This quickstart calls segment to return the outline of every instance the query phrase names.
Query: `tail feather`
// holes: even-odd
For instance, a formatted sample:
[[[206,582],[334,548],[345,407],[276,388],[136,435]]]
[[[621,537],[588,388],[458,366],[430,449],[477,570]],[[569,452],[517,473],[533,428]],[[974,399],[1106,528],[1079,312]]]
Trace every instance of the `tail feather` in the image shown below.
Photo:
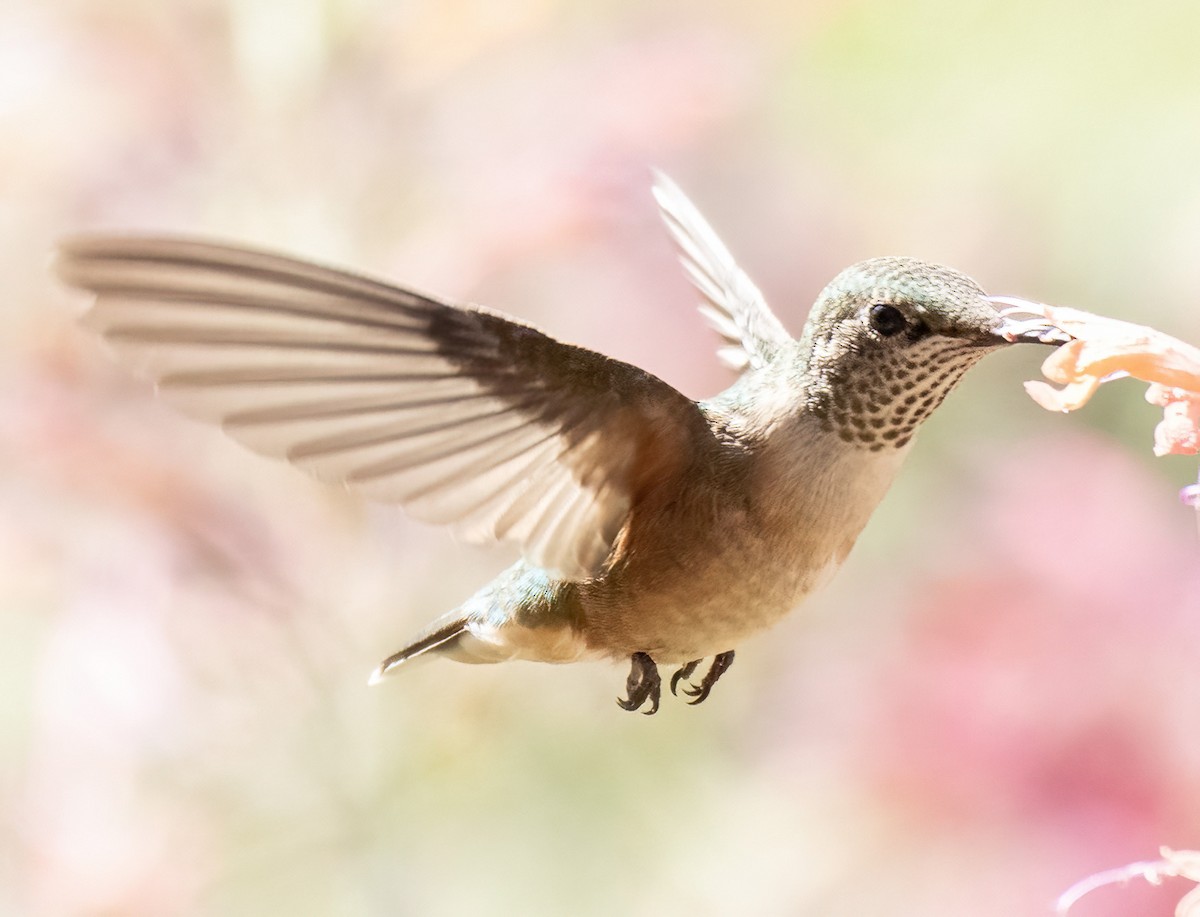
[[[409,661],[434,651],[450,649],[467,631],[467,618],[463,616],[454,619],[429,631],[414,642],[385,659],[372,673],[368,681],[369,686],[376,684],[398,667]]]

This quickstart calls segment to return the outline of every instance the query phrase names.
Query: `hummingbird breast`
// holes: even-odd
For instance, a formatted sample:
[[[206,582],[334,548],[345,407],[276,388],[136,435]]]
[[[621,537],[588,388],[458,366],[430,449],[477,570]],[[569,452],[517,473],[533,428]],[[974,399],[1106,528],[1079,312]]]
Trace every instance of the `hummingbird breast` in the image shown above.
[[[683,662],[730,650],[751,634],[767,628],[825,583],[841,564],[893,478],[906,449],[871,452],[847,444],[810,414],[800,413],[777,424],[750,445],[735,440],[716,461],[704,461],[695,481],[673,482],[638,509],[617,548],[610,568],[600,577],[578,585],[579,617],[576,624],[592,652],[619,658],[644,651],[660,663]]]

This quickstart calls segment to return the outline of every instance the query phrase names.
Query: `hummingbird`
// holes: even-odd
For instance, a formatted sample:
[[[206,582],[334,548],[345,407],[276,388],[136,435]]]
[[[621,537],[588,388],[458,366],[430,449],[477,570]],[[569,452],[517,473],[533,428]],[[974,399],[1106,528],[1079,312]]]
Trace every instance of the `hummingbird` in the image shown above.
[[[1003,315],[975,281],[953,269],[907,257],[876,257],[844,269],[819,293],[799,338],[792,337],[701,215],[673,182],[657,173],[652,190],[687,274],[702,296],[701,311],[723,339],[718,357],[739,374],[733,385],[711,399],[696,402],[644,369],[554,338],[528,324],[480,306],[460,305],[371,277],[253,248],[182,237],[93,234],[63,240],[55,259],[59,278],[96,296],[84,319],[136,373],[154,381],[161,396],[187,414],[214,422],[247,447],[374,500],[398,504],[416,519],[442,524],[468,542],[514,542],[522,558],[382,662],[371,676],[372,684],[419,657],[438,656],[461,662],[618,660],[631,666],[620,707],[653,715],[663,694],[659,665],[674,667],[669,689],[702,703],[733,660],[741,640],[770,626],[822,586],[841,565],[908,454],[916,432],[969,368],[987,354],[1015,343],[1063,343],[1065,336],[1043,320],[1016,321]]]

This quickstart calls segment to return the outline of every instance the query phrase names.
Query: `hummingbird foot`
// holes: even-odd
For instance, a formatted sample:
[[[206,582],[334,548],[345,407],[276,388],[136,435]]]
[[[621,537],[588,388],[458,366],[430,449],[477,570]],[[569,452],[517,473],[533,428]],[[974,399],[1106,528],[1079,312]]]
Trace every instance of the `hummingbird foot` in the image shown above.
[[[701,681],[699,685],[689,685],[683,688],[683,692],[693,699],[688,702],[692,706],[703,702],[709,695],[713,687],[723,674],[732,664],[735,653],[731,650],[716,655],[709,669]],[[676,679],[689,677],[700,660],[696,660],[685,665],[672,679],[672,691],[674,692]]]
[[[653,715],[658,710],[661,693],[661,681],[657,666],[647,653],[638,652],[631,655],[631,668],[626,685],[627,699],[617,699],[619,706],[628,711],[636,711],[649,700],[650,706],[649,710],[642,711],[644,715]]]
[[[677,695],[677,689],[678,683],[682,680],[689,679],[701,661],[700,658],[687,663],[675,672],[671,678],[670,689],[673,695]]]

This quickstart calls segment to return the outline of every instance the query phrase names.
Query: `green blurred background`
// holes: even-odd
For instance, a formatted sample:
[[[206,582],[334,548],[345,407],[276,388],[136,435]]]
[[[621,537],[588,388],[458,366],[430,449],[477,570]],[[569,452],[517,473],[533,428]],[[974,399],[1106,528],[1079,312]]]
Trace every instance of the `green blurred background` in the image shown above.
[[[262,244],[378,272],[455,299],[482,302],[649,369],[698,399],[730,383],[652,207],[648,170],[662,167],[688,190],[794,333],[823,283],[858,258],[901,253],[946,262],[976,277],[988,290],[1092,309],[1200,341],[1200,5],[1184,2],[618,2],[551,0],[60,0],[10,3],[0,8],[0,913],[30,915],[967,915],[1045,914],[1064,887],[1093,870],[1200,843],[1200,568],[1195,515],[1175,500],[1196,462],[1150,456],[1154,414],[1136,383],[1109,385],[1086,410],[1067,418],[1042,413],[1020,390],[1042,354],[1005,352],[976,368],[924,431],[906,470],[833,587],[772,633],[738,648],[738,664],[701,709],[668,701],[656,718],[627,715],[613,704],[626,672],[608,665],[468,667],[435,661],[368,691],[366,673],[435,615],[459,602],[513,558],[473,547],[258,458],[162,407],[72,322],[85,303],[52,282],[45,267],[57,236],[92,227],[199,232]],[[1181,887],[1100,892],[1078,915],[1168,915]]]

